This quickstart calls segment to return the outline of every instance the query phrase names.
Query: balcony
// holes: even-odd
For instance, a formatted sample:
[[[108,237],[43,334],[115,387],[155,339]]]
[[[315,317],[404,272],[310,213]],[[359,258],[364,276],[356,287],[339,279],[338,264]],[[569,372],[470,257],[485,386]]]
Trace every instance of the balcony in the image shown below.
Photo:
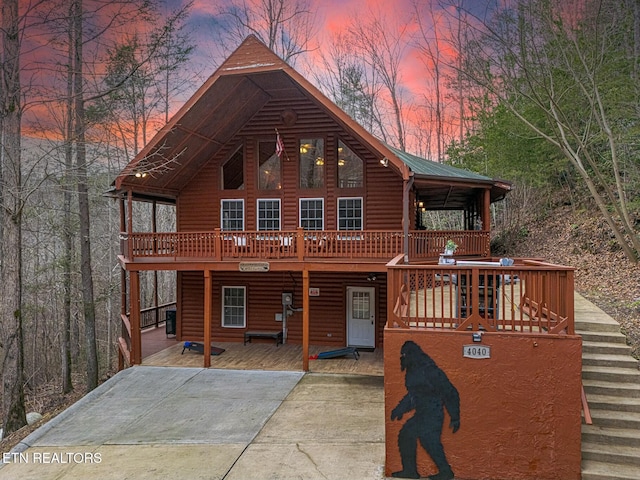
[[[400,231],[311,231],[299,229],[288,231],[217,231],[120,234],[122,256],[129,261],[140,259],[154,259],[160,261],[191,261],[235,259],[295,260],[328,259],[378,259],[387,261],[404,252],[404,234]],[[456,253],[461,256],[485,257],[489,255],[489,231],[432,231],[420,230],[408,232],[408,252],[411,259],[416,260],[437,258],[442,251],[447,240],[451,239],[460,245]]]
[[[389,297],[387,328],[484,331],[491,332],[524,333],[574,334],[574,269],[530,259],[520,259],[510,266],[502,266],[498,259],[485,258],[480,261],[460,261],[455,265],[401,265],[398,258],[388,264],[388,281]]]

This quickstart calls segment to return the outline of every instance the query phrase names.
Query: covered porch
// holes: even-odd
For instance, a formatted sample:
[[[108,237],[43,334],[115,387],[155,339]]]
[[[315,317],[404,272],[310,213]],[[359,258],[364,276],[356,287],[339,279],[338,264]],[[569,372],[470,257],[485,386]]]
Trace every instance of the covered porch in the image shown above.
[[[299,371],[303,371],[302,352],[302,345],[288,344],[275,346],[273,342],[264,341],[245,344],[232,342],[212,342],[213,347],[224,349],[223,353],[211,356],[210,368],[244,370]],[[183,348],[185,343],[166,336],[164,327],[148,329],[142,333],[142,346],[143,356],[141,364],[147,366],[188,367],[203,368],[203,354]],[[372,351],[359,349],[357,359],[350,355],[327,359],[309,360],[309,371],[317,373],[334,373],[379,376],[383,376],[383,352],[381,348],[377,348]],[[309,347],[309,357],[326,351],[335,350],[335,346],[323,346],[313,345]]]

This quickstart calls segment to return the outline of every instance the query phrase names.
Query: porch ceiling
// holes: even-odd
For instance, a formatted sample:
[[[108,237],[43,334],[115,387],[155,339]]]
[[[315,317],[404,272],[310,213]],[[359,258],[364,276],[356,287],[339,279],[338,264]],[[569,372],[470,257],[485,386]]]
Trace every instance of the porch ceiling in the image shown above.
[[[431,179],[419,179],[415,179],[414,186],[418,200],[424,202],[424,207],[428,210],[462,210],[477,200],[478,196],[483,189],[477,183],[473,185],[463,182],[452,180],[448,183],[441,178],[436,182]],[[492,181],[485,186],[490,189],[491,203],[502,200],[511,189],[511,185],[502,186]]]

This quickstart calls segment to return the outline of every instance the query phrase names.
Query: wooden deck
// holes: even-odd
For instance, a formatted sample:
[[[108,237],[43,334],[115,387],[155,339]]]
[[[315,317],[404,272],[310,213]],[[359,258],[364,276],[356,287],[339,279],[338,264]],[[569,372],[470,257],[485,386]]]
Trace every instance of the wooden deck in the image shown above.
[[[251,370],[302,371],[302,346],[290,344],[275,346],[274,341],[247,344],[224,342],[212,342],[213,346],[225,349],[222,354],[211,357],[211,368]],[[194,367],[203,368],[203,356],[199,353],[187,350],[183,352],[183,342],[178,342],[174,339],[166,339],[163,329],[155,329],[154,331],[144,332],[142,336],[143,351],[150,352],[152,344],[159,348],[166,347],[143,358],[142,365],[151,366]],[[373,352],[361,351],[358,361],[351,356],[319,360],[309,360],[310,372],[325,373],[358,374],[364,375],[383,376],[383,350],[377,347]],[[335,350],[337,347],[317,346],[310,346],[310,356],[328,350]]]

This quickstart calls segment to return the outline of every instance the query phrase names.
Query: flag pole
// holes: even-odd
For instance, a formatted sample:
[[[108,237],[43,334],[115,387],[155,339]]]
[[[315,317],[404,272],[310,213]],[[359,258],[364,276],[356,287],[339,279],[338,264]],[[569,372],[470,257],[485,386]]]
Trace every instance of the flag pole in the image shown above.
[[[276,145],[276,154],[280,148],[282,152],[284,155],[287,161],[290,161],[284,145],[284,141],[283,141],[277,128],[275,128],[276,134],[277,134]],[[281,157],[281,153],[277,156]]]

